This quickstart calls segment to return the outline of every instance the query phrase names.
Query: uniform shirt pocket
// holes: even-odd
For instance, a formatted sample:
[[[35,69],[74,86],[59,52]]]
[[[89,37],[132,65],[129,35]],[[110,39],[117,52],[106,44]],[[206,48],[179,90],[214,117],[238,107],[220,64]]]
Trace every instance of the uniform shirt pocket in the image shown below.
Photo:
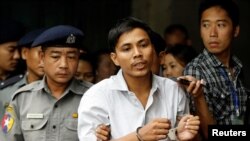
[[[23,133],[23,134],[25,141],[33,141],[37,140],[41,141],[45,141],[46,134],[45,134],[46,132],[44,128],[46,124],[48,121],[48,119],[44,118],[42,119],[29,119],[22,121],[21,126]]]
[[[64,133],[62,135],[62,140],[78,141],[77,128],[78,119],[76,118],[69,118],[64,120],[64,124],[63,124],[64,126],[63,131],[60,133]]]
[[[65,121],[65,125],[67,129],[75,131],[77,131],[77,126],[78,122],[77,119],[66,119]]]

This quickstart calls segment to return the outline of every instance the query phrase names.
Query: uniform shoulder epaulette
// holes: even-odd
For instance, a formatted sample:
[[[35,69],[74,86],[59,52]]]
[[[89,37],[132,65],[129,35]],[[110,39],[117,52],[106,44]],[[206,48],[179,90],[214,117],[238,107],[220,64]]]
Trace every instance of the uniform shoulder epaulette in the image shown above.
[[[93,84],[89,82],[77,80],[78,79],[74,79],[73,84],[71,89],[74,93],[78,94],[83,95],[85,91],[89,89]]]
[[[25,76],[22,74],[18,75],[17,75],[5,80],[1,81],[0,84],[0,90],[6,87],[14,84],[23,78]]]
[[[40,82],[38,81],[31,83],[24,86],[20,88],[16,91],[14,93],[12,97],[13,100],[17,95],[22,93],[23,92],[32,91],[35,85],[36,85]]]
[[[80,81],[81,85],[86,86],[84,87],[89,88],[95,84],[92,84],[92,83],[85,81]]]

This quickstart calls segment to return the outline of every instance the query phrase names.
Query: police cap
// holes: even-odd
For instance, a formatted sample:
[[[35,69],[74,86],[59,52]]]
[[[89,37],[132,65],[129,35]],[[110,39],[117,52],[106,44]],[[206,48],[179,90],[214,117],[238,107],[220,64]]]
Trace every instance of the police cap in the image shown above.
[[[25,32],[25,28],[23,24],[14,20],[6,19],[1,19],[0,22],[0,44],[8,42],[17,41],[23,36]]]
[[[33,42],[42,32],[46,30],[46,28],[40,28],[42,29],[37,29],[29,32],[26,34],[18,41],[17,46],[20,47],[31,47],[31,46]]]
[[[31,46],[33,47],[35,46],[50,47],[69,47],[80,48],[82,45],[82,40],[84,35],[82,31],[79,29],[75,27],[67,25],[57,25],[46,30],[35,39]]]

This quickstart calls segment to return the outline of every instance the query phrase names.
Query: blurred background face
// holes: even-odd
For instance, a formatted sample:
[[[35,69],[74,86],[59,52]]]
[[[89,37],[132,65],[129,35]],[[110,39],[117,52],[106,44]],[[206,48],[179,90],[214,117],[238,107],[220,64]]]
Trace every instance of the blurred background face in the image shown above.
[[[113,62],[110,57],[110,54],[102,54],[99,58],[99,60],[96,71],[96,77],[97,81],[104,80],[102,79],[108,78],[112,75],[116,74],[117,70],[117,68]]]
[[[79,51],[77,48],[63,47],[48,47],[45,51],[42,57],[43,62],[44,66],[44,69],[47,80],[47,82],[50,82],[60,84],[67,84],[74,76],[76,72],[78,64],[79,56]]]
[[[185,36],[181,31],[177,30],[176,31],[172,32],[174,33],[168,34],[165,36],[165,40],[167,45],[173,46],[177,44],[186,44],[187,40],[186,42]]]
[[[182,75],[184,69],[184,65],[179,61],[175,58],[174,57],[173,55],[168,53],[169,54],[165,54],[163,58],[163,76],[166,77],[178,77]]]
[[[22,57],[25,61],[26,59],[27,69],[28,73],[31,73],[39,77],[42,77],[44,74],[43,65],[40,57],[39,56],[41,52],[42,52],[41,47],[25,48],[25,46],[22,50]]]
[[[94,75],[94,71],[92,65],[87,61],[83,60],[79,60],[79,62],[76,74],[75,73],[75,78],[79,80],[85,81],[89,82],[94,83],[95,78]]]
[[[20,59],[20,55],[16,46],[17,45],[16,42],[8,42],[6,43],[0,44],[0,70],[3,72],[8,72],[13,71],[15,70],[19,59]]]

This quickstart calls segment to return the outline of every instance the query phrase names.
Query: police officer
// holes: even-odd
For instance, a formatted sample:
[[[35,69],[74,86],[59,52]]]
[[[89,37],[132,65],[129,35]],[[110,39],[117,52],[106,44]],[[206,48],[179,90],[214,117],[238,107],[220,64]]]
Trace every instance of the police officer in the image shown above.
[[[81,83],[77,80],[73,78],[77,68],[79,58],[81,43],[81,39],[84,37],[82,31],[74,27],[66,25],[57,25],[46,30],[36,38],[32,45],[33,46],[37,46],[41,45],[42,47],[41,59],[44,66],[45,77],[40,81],[34,82],[23,87],[16,91],[9,106],[6,108],[6,112],[3,118],[2,125],[2,129],[8,141],[49,141],[74,141],[78,140],[77,133],[77,123],[78,115],[77,111],[80,100],[83,94],[90,86],[86,83]]]
[[[0,104],[1,102],[0,109],[0,118],[1,120],[5,110],[4,108],[7,107],[11,99],[12,94],[18,89],[23,86],[27,84],[37,80],[42,79],[43,73],[44,75],[43,67],[40,60],[39,54],[41,51],[41,46],[37,46],[31,47],[31,45],[36,37],[42,33],[45,29],[46,28],[41,28],[43,29],[38,29],[30,32],[25,35],[18,41],[17,45],[21,50],[21,54],[22,58],[26,61],[27,70],[25,76],[26,77],[18,77],[21,78],[21,79],[15,83],[5,87],[0,90]]]
[[[16,69],[18,62],[19,58],[20,60],[20,55],[18,51],[16,46],[17,42],[23,35],[25,31],[24,25],[16,21],[8,19],[1,19],[0,22],[0,90],[5,87],[14,83],[20,79],[19,75],[15,77],[16,73],[14,73]]]

